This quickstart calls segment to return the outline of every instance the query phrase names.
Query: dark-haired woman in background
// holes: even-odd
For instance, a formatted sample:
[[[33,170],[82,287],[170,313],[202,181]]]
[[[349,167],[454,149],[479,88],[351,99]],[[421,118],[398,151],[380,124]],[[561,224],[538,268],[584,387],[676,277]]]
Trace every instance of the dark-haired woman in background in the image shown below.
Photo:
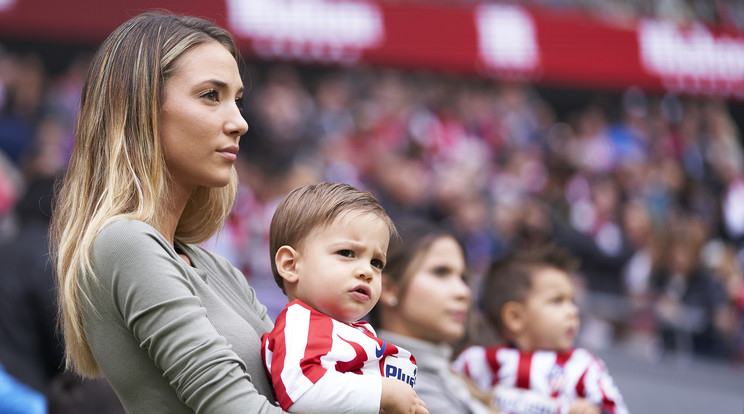
[[[466,380],[452,371],[450,365],[453,350],[450,344],[463,338],[466,332],[466,322],[471,304],[471,291],[466,282],[466,264],[464,252],[461,245],[452,233],[431,223],[413,222],[399,224],[401,238],[391,240],[383,276],[383,288],[380,300],[370,316],[371,320],[381,338],[410,350],[417,360],[418,368],[415,390],[431,413],[466,414],[495,413],[487,404],[488,397],[479,395]]]

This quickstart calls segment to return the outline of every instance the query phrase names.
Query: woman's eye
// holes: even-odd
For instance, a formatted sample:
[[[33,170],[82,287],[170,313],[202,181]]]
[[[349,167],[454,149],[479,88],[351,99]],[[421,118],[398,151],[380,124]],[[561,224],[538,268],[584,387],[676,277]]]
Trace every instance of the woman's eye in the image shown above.
[[[353,257],[353,252],[350,250],[341,250],[336,253],[338,254],[345,257]]]
[[[218,101],[219,96],[218,91],[214,90],[210,90],[202,95],[202,97],[207,99],[211,101]]]
[[[239,111],[243,111],[243,107],[244,101],[243,97],[239,97],[241,98],[236,98],[235,102],[237,107],[241,110]]]
[[[440,278],[443,278],[449,275],[450,273],[449,269],[445,267],[438,267],[434,269],[433,268],[432,274]]]

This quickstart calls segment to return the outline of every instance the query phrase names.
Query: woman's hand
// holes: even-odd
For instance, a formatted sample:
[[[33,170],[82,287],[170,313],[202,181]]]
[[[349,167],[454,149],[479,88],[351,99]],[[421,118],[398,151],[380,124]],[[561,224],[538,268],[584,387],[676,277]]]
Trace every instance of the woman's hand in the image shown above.
[[[397,379],[382,377],[382,392],[380,405],[381,409],[381,413],[388,414],[428,414],[429,412],[426,407],[425,403],[421,400],[411,386]]]

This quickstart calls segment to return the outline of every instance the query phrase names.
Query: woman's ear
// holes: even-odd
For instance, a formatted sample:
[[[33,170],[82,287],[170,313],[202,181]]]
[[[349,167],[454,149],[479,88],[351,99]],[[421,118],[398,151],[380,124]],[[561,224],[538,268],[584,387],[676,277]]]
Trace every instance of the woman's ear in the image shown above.
[[[526,318],[524,306],[522,303],[514,301],[508,301],[502,306],[501,313],[501,318],[505,329],[513,335],[519,334],[524,330]]]
[[[283,278],[286,283],[294,283],[298,281],[298,253],[292,246],[284,245],[277,250],[275,257],[275,262],[278,273]]]
[[[401,298],[399,298],[399,293],[398,284],[394,281],[387,275],[383,274],[382,279],[382,287],[380,299],[380,302],[387,306],[394,307],[398,304]]]

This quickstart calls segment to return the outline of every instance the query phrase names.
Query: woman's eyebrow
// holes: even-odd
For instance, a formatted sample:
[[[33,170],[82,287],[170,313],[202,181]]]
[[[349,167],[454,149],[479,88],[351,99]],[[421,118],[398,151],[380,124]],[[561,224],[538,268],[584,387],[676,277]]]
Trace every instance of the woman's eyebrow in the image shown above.
[[[226,89],[229,85],[225,82],[220,80],[214,79],[209,79],[202,82],[203,83],[210,83],[217,87],[221,89]],[[245,89],[244,86],[241,86],[238,90],[239,93],[243,93]]]

